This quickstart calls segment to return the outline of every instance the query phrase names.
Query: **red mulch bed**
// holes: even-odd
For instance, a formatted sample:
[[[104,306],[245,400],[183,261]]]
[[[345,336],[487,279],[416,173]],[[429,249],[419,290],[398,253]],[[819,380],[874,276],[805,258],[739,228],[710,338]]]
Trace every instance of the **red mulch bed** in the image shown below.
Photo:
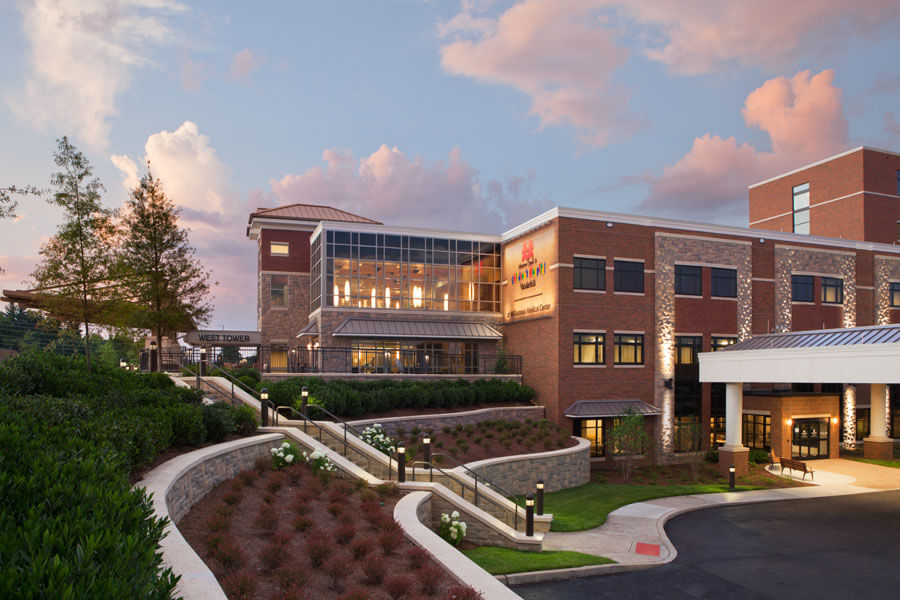
[[[193,507],[178,524],[179,530],[215,574],[230,599],[327,600],[448,598],[460,588],[450,574],[433,562],[428,553],[406,540],[400,527],[392,518],[393,506],[399,498],[395,485],[385,484],[377,491],[340,479],[324,481],[312,473],[304,463],[277,472],[268,469],[244,471],[236,478],[219,485]],[[458,598],[478,598],[474,595]]]
[[[425,408],[408,408],[394,409],[386,412],[366,413],[360,416],[345,420],[354,421],[380,419],[384,420],[397,417],[466,412],[490,408],[529,407],[536,406],[531,404],[511,403],[491,403],[487,404],[478,404],[466,406],[460,406],[448,408],[439,408],[435,407]]]

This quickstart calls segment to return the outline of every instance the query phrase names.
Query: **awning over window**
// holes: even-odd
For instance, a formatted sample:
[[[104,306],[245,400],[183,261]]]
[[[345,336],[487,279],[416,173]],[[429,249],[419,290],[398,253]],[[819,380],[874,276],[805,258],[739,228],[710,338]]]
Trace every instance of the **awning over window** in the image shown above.
[[[396,320],[356,319],[346,319],[337,327],[332,335],[336,337],[367,337],[437,339],[454,339],[497,340],[502,339],[502,334],[492,327],[486,324],[477,322],[447,322]]]
[[[578,400],[566,409],[565,416],[571,418],[596,418],[619,417],[631,414],[639,414],[647,416],[654,416],[662,414],[660,409],[636,399],[626,399],[622,400]]]
[[[301,330],[301,332],[296,336],[297,338],[306,337],[315,337],[319,336],[319,325],[318,320],[314,320]]]

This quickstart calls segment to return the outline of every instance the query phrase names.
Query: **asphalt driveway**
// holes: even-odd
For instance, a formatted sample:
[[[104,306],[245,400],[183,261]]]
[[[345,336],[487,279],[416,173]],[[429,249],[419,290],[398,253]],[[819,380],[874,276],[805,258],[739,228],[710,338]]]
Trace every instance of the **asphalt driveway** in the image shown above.
[[[559,582],[518,586],[513,589],[525,599],[570,600],[578,599],[713,598],[843,599],[855,597],[900,598],[900,491],[886,492],[804,500],[796,500],[706,509],[681,515],[668,522],[665,529],[678,552],[677,560],[667,565],[640,571]]]

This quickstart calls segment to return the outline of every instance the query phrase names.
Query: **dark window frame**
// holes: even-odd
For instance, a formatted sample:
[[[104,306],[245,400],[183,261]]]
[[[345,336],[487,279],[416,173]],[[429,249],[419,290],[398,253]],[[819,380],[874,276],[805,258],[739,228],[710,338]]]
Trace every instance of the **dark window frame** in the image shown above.
[[[583,332],[574,332],[573,337],[573,365],[601,365],[605,364],[605,333]],[[583,361],[582,350],[586,346],[594,346],[595,361]],[[589,336],[596,338],[592,341],[589,341],[581,339]],[[576,359],[574,350],[577,349],[577,359]]]
[[[581,257],[573,257],[573,289],[579,290],[602,291],[606,291],[606,260],[601,258]],[[592,287],[585,280],[591,272],[596,276],[596,287]]]
[[[892,307],[900,307],[900,282],[889,282],[889,305]]]
[[[822,304],[843,304],[844,299],[843,286],[843,279],[831,277],[821,277],[820,285],[821,289],[820,295]],[[835,295],[833,300],[827,299],[829,290],[834,290]]]
[[[675,336],[675,365],[688,365],[699,364],[698,354],[702,351],[702,336]],[[686,362],[682,361],[682,349],[687,349],[690,356],[690,361]]]
[[[803,302],[812,303],[815,301],[814,286],[815,277],[811,275],[791,274],[791,302]]]
[[[272,275],[270,281],[270,308],[288,308],[288,277],[284,275]],[[276,280],[279,280],[279,285],[276,289]],[[282,299],[276,303],[276,298]],[[276,293],[278,289],[281,293]]]
[[[793,233],[810,234],[811,219],[810,218],[811,194],[809,182],[792,187]],[[797,207],[797,200],[805,194],[805,206]],[[799,226],[802,231],[797,231]]]
[[[721,350],[726,348],[738,342],[738,337],[724,336],[712,336],[710,344],[710,351],[713,352]]]
[[[702,267],[689,265],[680,265],[676,264],[674,268],[675,282],[675,294],[689,296],[703,296],[702,275]]]
[[[644,262],[640,261],[624,260],[614,260],[614,292],[638,293],[643,294],[645,289],[644,274]]]
[[[711,297],[726,298],[737,298],[737,269],[712,267],[710,270],[710,283]]]
[[[590,457],[605,457],[605,431],[604,433],[605,420],[601,418],[585,418],[578,420],[576,435],[584,438],[588,440],[590,445]],[[587,435],[589,431],[593,431],[594,435],[593,440]]]
[[[614,351],[615,365],[644,365],[644,334],[636,334],[616,333],[614,336]],[[625,348],[633,348],[634,361],[623,362],[622,357],[622,350]]]
[[[771,433],[772,419],[771,415],[764,415],[749,413],[742,413],[742,443],[745,447],[762,449],[767,451],[771,449]],[[761,438],[762,440],[762,446],[756,445],[756,441]]]
[[[269,246],[269,255],[277,257],[290,257],[290,243],[282,241],[270,241]],[[277,246],[284,246],[287,250],[284,252],[274,252],[272,247]]]

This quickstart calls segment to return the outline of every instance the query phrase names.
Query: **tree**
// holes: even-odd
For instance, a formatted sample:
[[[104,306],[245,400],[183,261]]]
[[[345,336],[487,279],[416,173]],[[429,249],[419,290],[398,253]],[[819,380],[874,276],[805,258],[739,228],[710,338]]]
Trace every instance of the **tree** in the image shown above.
[[[612,447],[614,456],[618,457],[622,470],[623,481],[628,481],[634,467],[641,458],[644,451],[650,444],[650,438],[644,428],[644,417],[640,414],[631,412],[619,419],[609,434],[609,443]]]
[[[51,177],[51,184],[55,191],[47,201],[64,209],[64,222],[58,227],[57,232],[40,250],[43,259],[32,275],[45,294],[44,302],[51,314],[84,324],[86,365],[90,371],[90,324],[98,318],[115,291],[110,282],[117,230],[113,220],[114,212],[101,205],[101,192],[105,190],[98,179],[92,177],[92,166],[83,154],[74,147],[65,136],[60,139],[53,159],[60,170]]]
[[[123,275],[123,289],[134,302],[128,325],[149,330],[161,341],[164,334],[186,330],[208,321],[212,308],[208,300],[209,284],[209,272],[203,269],[188,241],[188,232],[178,226],[179,210],[165,194],[160,180],[153,178],[148,165],[148,171],[127,201],[122,221],[124,235],[120,249],[120,263]]]
[[[13,199],[12,195],[32,195],[41,196],[44,192],[32,186],[25,186],[21,187],[13,186],[0,188],[0,219],[16,219],[15,211],[18,205],[17,201]]]

